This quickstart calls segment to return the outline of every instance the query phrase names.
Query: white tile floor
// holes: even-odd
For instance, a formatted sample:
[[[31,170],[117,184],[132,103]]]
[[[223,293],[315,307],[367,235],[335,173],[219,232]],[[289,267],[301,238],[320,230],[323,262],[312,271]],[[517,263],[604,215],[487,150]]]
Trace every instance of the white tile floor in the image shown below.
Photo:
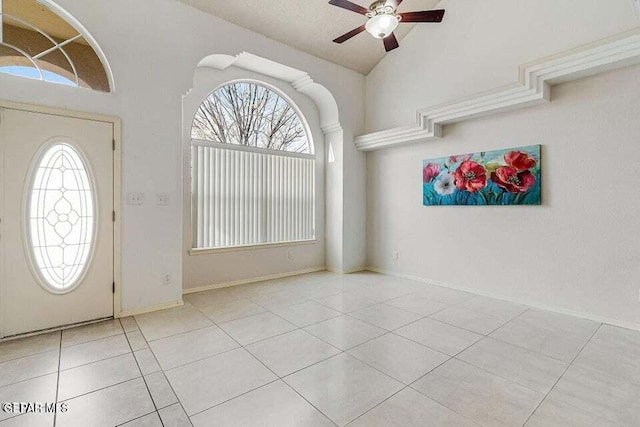
[[[453,426],[524,426],[529,427],[640,426],[640,333],[471,294],[382,275],[361,273],[345,276],[319,273],[188,295],[183,307],[0,343],[0,401],[67,402],[68,412],[51,415],[0,413],[0,426],[194,426]]]

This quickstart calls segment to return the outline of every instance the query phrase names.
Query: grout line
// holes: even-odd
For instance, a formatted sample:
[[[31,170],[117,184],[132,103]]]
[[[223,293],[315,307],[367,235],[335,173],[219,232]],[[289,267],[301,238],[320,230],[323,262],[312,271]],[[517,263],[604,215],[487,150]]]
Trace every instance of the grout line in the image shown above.
[[[189,419],[189,423],[192,424],[189,416],[184,408],[180,399],[173,386],[166,376],[166,372],[161,367],[160,371],[165,378],[167,383],[176,399],[176,402],[170,404],[164,407],[157,410],[161,423],[164,427],[164,421],[159,411],[165,409],[174,405],[179,405],[185,415]],[[170,425],[166,427],[171,427]],[[155,358],[155,353],[154,356]]]
[[[6,387],[12,386],[23,383],[29,381],[46,377],[58,373],[58,371],[53,371],[40,375],[35,376],[30,378],[24,379],[14,382],[2,385],[0,389],[2,389]]]
[[[58,346],[58,351],[71,348],[92,342],[98,341],[116,336],[125,334],[124,332],[116,334],[90,340],[70,346],[62,346],[61,341]],[[50,352],[57,350],[52,348],[51,349],[40,351],[33,353],[27,354],[17,357],[15,357],[1,361],[0,365],[9,362],[25,358],[44,354]],[[48,332],[42,335],[33,335],[24,338],[28,338],[38,336],[42,336],[51,333],[60,333],[65,330],[58,330],[59,331]],[[95,322],[88,325],[81,325],[77,327],[93,325],[103,322],[104,320],[99,322]],[[16,340],[3,341],[5,342],[0,341],[0,345],[1,345],[7,342],[11,342]],[[64,329],[69,330],[74,328]]]
[[[402,382],[403,387],[383,400],[366,411],[355,418],[346,423],[346,426],[353,423],[367,414],[383,404],[401,392],[410,387]]]
[[[408,384],[401,380],[397,378],[391,376],[391,375],[380,370],[376,367],[350,353],[353,350],[372,341],[383,337],[387,335],[393,335],[402,339],[405,339],[417,345],[426,349],[443,355],[447,357],[447,359],[435,367],[439,366],[452,358],[452,356],[437,350],[431,348],[425,345],[395,334],[390,331],[389,332],[366,341],[361,344],[359,344],[344,351],[344,352],[368,365],[382,373],[387,376],[407,386],[414,382]],[[426,375],[428,372],[418,377],[418,379]],[[431,372],[434,368],[428,371]]]
[[[531,308],[527,308],[522,312],[504,323],[501,326],[497,327],[491,331],[487,334],[484,335],[488,337],[490,336],[498,330],[503,328],[518,319],[531,310]],[[498,338],[493,338],[496,339]]]
[[[174,393],[174,395],[176,395],[177,401],[157,411],[160,419],[163,426],[164,427],[164,421],[160,412],[161,411],[176,405],[180,407],[180,408],[184,414],[188,421],[190,426],[193,426],[193,424],[190,417],[187,413],[179,399],[175,393],[172,386],[170,385],[171,388]],[[173,427],[171,426],[166,426],[169,427]]]
[[[322,414],[327,420],[335,426],[338,426],[338,424],[334,422],[331,418],[317,407],[304,396],[300,393],[293,387],[287,382],[283,379],[279,379],[284,384],[301,398],[318,411],[318,413]]]
[[[129,423],[143,418],[155,413],[156,414],[158,414],[158,418],[160,418],[158,411],[154,411],[150,412],[132,419],[120,424],[116,425],[116,427],[120,427],[124,426]],[[162,424],[162,419],[161,422]]]
[[[274,374],[277,379],[269,383],[263,385],[259,387],[242,394],[229,399],[228,400],[217,405],[215,405],[210,408],[204,410],[208,410],[214,407],[234,399],[270,384],[277,381],[281,381],[285,384],[326,418],[335,425],[336,425],[329,417],[312,403],[309,401],[290,385],[279,375],[257,357],[247,348],[238,341],[226,331],[218,325],[219,328],[233,340],[252,357],[261,364],[268,370]],[[269,312],[293,325],[296,329],[277,335],[277,336],[303,329],[292,323],[275,313],[274,313],[267,308],[263,307]],[[323,361],[328,359],[337,355],[335,355],[323,360]],[[315,362],[320,363],[321,361]],[[256,343],[251,343],[250,345]],[[306,369],[306,367],[302,369]]]
[[[125,334],[124,329],[118,319],[110,319],[106,320],[103,320],[86,325],[77,326],[79,328],[93,326],[98,325],[102,323],[112,322],[113,323],[117,322],[120,327],[120,332],[109,335],[103,336],[74,344],[65,346],[61,344],[61,348],[65,349],[67,348],[71,348],[76,346],[85,344],[120,335]],[[70,331],[74,329],[72,328],[61,331],[64,336],[64,331]]]
[[[545,395],[546,393],[542,391],[534,389],[527,385],[522,384],[511,378],[506,377],[501,374],[488,370],[488,369],[463,359],[458,358],[457,356],[474,345],[480,342],[479,341],[470,346],[462,351],[452,358],[459,362],[469,365],[473,367],[486,373],[496,377],[514,385],[521,387],[540,395]]]
[[[593,333],[587,341],[580,349],[579,351],[564,370],[560,376],[546,394],[545,394],[543,398],[536,407],[527,418],[523,424],[523,427],[528,423],[531,418],[539,408],[560,381],[582,352],[601,328],[603,324],[601,323],[597,329]]]
[[[195,413],[191,415],[187,414],[189,419],[224,404],[237,398],[241,397],[259,389],[277,382],[282,380],[277,377],[276,378],[268,382],[241,393],[237,395],[215,404],[215,405],[206,408]],[[186,410],[185,413],[186,415]]]
[[[177,366],[174,366],[165,370],[159,363],[160,368],[162,372],[168,372],[197,363],[210,358],[220,356],[227,353],[243,348],[245,348],[241,346],[232,348],[204,357],[194,360],[188,362]],[[155,353],[154,356],[155,358]],[[160,371],[155,371],[158,372]],[[148,374],[149,375],[152,373]],[[153,350],[152,351],[153,354]]]
[[[55,403],[56,410],[55,410],[53,418],[54,418],[54,422],[53,425],[55,426],[57,422],[57,413],[59,390],[60,375],[60,371],[62,351],[62,331],[60,331],[59,353],[58,356],[58,364],[56,384]]]
[[[462,326],[451,323],[450,322],[435,318],[433,316],[447,310],[451,308],[462,308],[482,316],[489,317],[502,321],[503,320],[496,316],[490,315],[463,307],[453,305],[445,309],[440,310],[431,314],[426,317],[429,319],[465,330],[470,332],[488,337],[496,331],[507,325],[509,323],[528,311],[529,309],[526,310],[512,318],[506,320],[498,326],[487,333],[480,332],[472,330]]]
[[[55,348],[51,348],[47,350],[41,351],[39,351],[35,353],[27,354],[18,357],[10,358],[12,359],[3,360],[0,364],[0,365],[17,360],[35,356],[42,355],[46,353],[52,352],[57,350],[60,351],[60,345],[58,345],[57,349]],[[0,345],[2,344],[1,342]]]
[[[506,323],[502,327],[497,328],[485,337],[495,340],[511,345],[518,348],[553,360],[559,362],[566,364],[571,364],[572,361],[568,362],[564,360],[548,355],[540,351],[521,346],[521,345],[491,335],[498,330],[501,329],[524,314],[530,310],[526,310],[526,311],[517,316]],[[584,345],[588,344],[591,339],[595,333],[599,330],[603,323],[599,323],[593,334],[589,337]],[[540,328],[553,333],[555,331],[549,331],[547,328]],[[579,350],[581,351],[584,346]]]
[[[285,379],[298,373],[306,369],[319,364],[323,362],[343,354],[347,353],[335,347],[332,347],[337,349],[338,353],[333,354],[323,358],[322,359],[308,365],[279,377],[281,379],[284,381]]]
[[[265,364],[254,355],[250,352],[238,341],[226,331],[224,329],[220,328],[226,335],[236,343],[239,347],[233,350],[242,349],[250,355],[254,359],[264,367],[276,377],[276,379],[260,386],[247,391],[239,395],[226,400],[210,407],[206,408],[202,411],[195,413],[192,415],[188,415],[189,418],[212,408],[218,406],[243,395],[251,392],[265,386],[277,381],[281,380],[280,376],[272,370]],[[232,349],[228,351],[233,351]]]
[[[561,363],[567,364],[568,362],[535,350],[510,342],[500,338],[492,336],[494,332],[505,327],[512,322],[516,320],[532,309],[531,306],[502,325],[496,328],[487,334],[484,334],[474,331],[433,318],[430,315],[425,317],[425,318],[472,333],[483,336],[484,337],[477,341],[473,345],[477,344],[479,342],[484,338],[488,338],[505,343],[534,354],[548,358]],[[420,320],[424,320],[423,319],[419,319],[406,325],[407,326]],[[468,310],[480,314],[485,314],[474,310]],[[392,333],[404,327],[405,326],[395,329]],[[598,329],[602,324],[602,322],[598,327]],[[547,330],[549,329],[543,328],[541,328]],[[411,338],[403,337],[409,339]]]
[[[138,361],[136,357],[130,342],[129,337],[125,334],[126,339],[132,355],[137,366],[148,393],[148,395],[154,407],[156,412],[158,412],[158,408],[153,397],[146,379]],[[152,351],[151,353],[155,360],[155,356]],[[164,427],[164,423],[161,418],[161,423]],[[156,359],[156,363],[159,365]],[[132,420],[126,421],[128,422]],[[146,342],[146,337],[145,340]]]
[[[451,358],[452,356],[446,353],[441,350],[431,347],[425,344],[415,340],[409,337],[404,336],[399,334],[395,331],[391,331],[390,333],[399,337],[407,340],[427,348],[430,350],[440,353]],[[468,348],[467,346],[465,349]]]
[[[250,356],[256,360],[275,376],[276,378],[275,380],[268,383],[247,391],[240,395],[219,403],[203,410],[192,415],[187,414],[189,419],[193,416],[217,406],[242,395],[274,382],[280,380],[280,377],[272,370],[250,352],[238,341],[226,331],[217,324],[215,325],[232,340],[240,347],[230,350],[226,351],[228,352],[240,349],[240,348],[247,352]],[[200,360],[204,360],[215,356],[210,356]],[[203,314],[197,307],[195,308],[202,314]],[[176,396],[180,402],[177,393]]]
[[[427,373],[423,375],[417,379],[407,386],[416,392],[425,397],[433,401],[439,405],[476,424],[478,423],[466,415],[461,413],[454,409],[437,400],[417,389],[413,386],[419,381],[427,376],[445,364],[456,358],[457,355],[467,349],[465,348],[459,352],[455,355],[444,361]]]
[[[221,324],[226,323],[242,319],[256,315],[265,313],[267,310],[263,307],[257,304],[247,300],[248,303],[256,305],[261,311],[256,312],[247,314],[243,314],[238,317],[234,317],[230,319],[218,320],[213,319],[203,312],[200,312],[218,327],[220,323]],[[208,306],[205,308],[209,308],[212,306]]]
[[[250,351],[226,331],[218,325],[217,325],[228,337],[234,341],[243,349],[252,357],[256,360],[272,373],[277,379],[266,384],[264,384],[257,388],[247,391],[247,392],[237,396],[235,396],[225,401],[204,410],[198,413],[203,412],[217,406],[246,394],[263,387],[277,381],[281,381],[285,384],[307,402],[331,422],[335,425],[331,419],[318,408],[310,402],[303,396],[290,386],[287,382],[282,379],[284,378],[280,376],[263,362],[259,359]],[[302,329],[294,325],[298,328],[292,331],[288,331],[287,333]],[[277,315],[276,313],[271,313],[281,318],[283,317]],[[198,414],[193,414],[193,417]],[[337,354],[342,354],[341,352]],[[319,361],[315,363],[320,363]],[[178,397],[177,395],[176,393],[176,397]],[[190,418],[191,416],[187,416]],[[269,312],[271,311],[266,311]],[[287,319],[282,319],[285,320]],[[256,343],[251,343],[254,344]],[[174,393],[175,395],[175,390]]]
[[[63,372],[79,367],[87,366],[95,363],[104,361],[112,359],[126,355],[131,354],[138,368],[140,375],[133,378],[130,378],[107,386],[98,388],[69,398],[64,400],[63,402],[67,402],[86,395],[109,388],[114,386],[119,385],[141,378],[144,380],[144,376],[141,371],[133,352],[132,351],[125,353],[121,354],[89,363],[66,369],[58,372]],[[57,400],[58,391],[56,393],[56,404]],[[149,393],[150,397],[151,397],[150,391]],[[146,380],[145,383],[146,386]]]
[[[247,348],[240,343],[241,342],[236,341],[240,346],[256,360],[275,375],[279,379],[275,381],[282,381],[285,385],[291,389],[326,418],[335,425],[336,425],[325,413],[318,408],[305,397],[303,396],[289,384],[279,375],[269,367],[262,361],[257,357]],[[291,324],[293,324],[277,314],[270,311],[267,307],[263,307],[273,314],[277,316]],[[321,361],[327,360],[344,352],[342,352],[317,362],[313,365],[323,362]],[[299,330],[303,330],[303,329],[294,325],[298,328],[291,331],[285,332],[287,333]],[[235,340],[233,337],[228,334],[231,338]],[[330,347],[336,348],[334,345]],[[302,368],[305,369],[309,366]],[[283,333],[279,335],[284,335]],[[320,323],[322,322],[317,322]],[[254,344],[256,343],[251,343]],[[228,399],[231,400],[233,399]]]
[[[424,317],[422,317],[405,325],[399,327],[394,330],[390,331],[357,318],[350,316],[350,313],[355,313],[353,312],[360,311],[371,307],[373,306],[367,306],[363,308],[346,313],[340,312],[329,306],[324,306],[334,310],[341,314],[332,318],[319,321],[303,327],[299,327],[296,330],[301,329],[305,332],[311,335],[315,338],[339,350],[343,353],[347,353],[351,350],[357,347],[365,344],[390,333],[392,333],[398,337],[406,339],[415,343],[430,350],[435,351],[444,355],[448,357],[452,357],[451,356],[439,350],[430,347],[422,343],[415,341],[411,339],[394,333],[394,331],[424,319],[428,317],[418,314],[420,313],[408,312],[409,313]],[[306,330],[306,328],[328,321],[338,318],[339,317],[349,317],[356,320],[366,323],[371,326],[375,327],[384,331],[384,333],[382,334],[362,342],[347,349],[343,350],[328,342],[321,338]],[[288,331],[281,334],[276,335],[272,337],[263,339],[246,345],[248,346],[277,337],[295,331],[295,330],[291,330],[293,331]],[[281,318],[277,313],[272,312],[268,309],[265,309],[269,312]],[[335,356],[339,355],[337,354],[330,357],[324,359],[323,361]],[[383,301],[374,305],[382,304],[386,303]],[[308,366],[309,367],[321,362],[320,361]],[[397,307],[391,306],[400,310],[407,311]],[[306,368],[307,367],[299,369],[301,370],[295,371],[297,372]],[[246,348],[239,343],[238,343],[241,347]],[[379,371],[388,376],[389,375],[381,371]],[[390,377],[397,381],[400,381],[392,377]],[[325,305],[320,303],[317,301],[315,301],[322,305]],[[436,321],[438,320],[432,319],[430,319]],[[447,326],[453,326],[452,324]],[[378,368],[374,368],[372,365],[372,368],[376,369]],[[287,375],[291,375],[292,373]],[[421,291],[416,291],[419,292]],[[394,299],[396,298],[391,298]],[[297,304],[292,304],[295,305]],[[288,319],[283,319],[286,320]],[[225,323],[227,322],[222,322]],[[441,323],[443,322],[438,322]],[[296,326],[298,325],[293,325]]]
[[[113,335],[103,336],[99,338],[89,340],[69,346],[61,346],[61,350],[72,349],[72,348],[87,344],[94,343],[98,341],[104,340],[122,335],[126,335],[124,331],[123,332],[114,334]]]
[[[290,373],[280,378],[286,383],[285,378],[290,376],[296,373],[311,367],[327,360],[338,356],[342,354],[345,354],[356,359],[362,363],[377,371],[383,375],[397,382],[403,386],[398,392],[402,391],[405,387],[406,388],[410,386],[401,380],[397,378],[393,377],[387,373],[382,371],[376,367],[357,357],[348,352],[350,351],[386,335],[392,334],[397,336],[408,340],[420,346],[444,355],[449,357],[441,363],[434,367],[428,372],[421,376],[419,379],[425,376],[434,370],[438,367],[450,360],[454,357],[440,351],[427,346],[423,344],[401,336],[393,333],[393,331],[388,331],[384,329],[371,324],[367,323],[368,325],[376,327],[386,332],[384,333],[362,342],[347,349],[343,350],[315,335],[307,331],[303,328],[299,328],[313,336],[319,340],[339,350],[341,352],[326,358],[304,367],[296,371]],[[479,341],[479,340],[457,353],[456,355],[465,350]],[[343,316],[352,317],[347,314],[343,314]],[[423,317],[415,321],[416,322],[425,318]],[[353,318],[362,322],[365,322],[359,319]],[[315,324],[324,322],[325,320],[321,321]],[[311,402],[308,403],[315,407]],[[300,396],[307,400],[304,396]],[[293,390],[299,394],[295,389]],[[411,313],[417,315],[417,313]],[[414,382],[418,380],[416,378]],[[332,320],[331,318],[327,320]],[[246,350],[250,352],[247,348]],[[291,386],[287,383],[291,388]],[[349,422],[353,422],[354,420]]]
[[[426,289],[420,289],[401,295],[379,301],[376,300],[373,304],[362,307],[357,310],[352,310],[346,313],[324,304],[318,300],[325,299],[351,293],[357,296],[354,292],[362,292],[368,290],[359,288],[361,284],[367,286],[366,281],[362,278],[358,277],[352,282],[343,281],[339,291],[331,295],[316,297],[309,297],[303,293],[299,293],[304,299],[293,304],[283,304],[271,308],[253,301],[252,298],[269,300],[268,295],[277,292],[286,292],[295,291],[295,287],[300,285],[292,281],[285,285],[284,282],[276,282],[273,284],[274,288],[269,290],[263,294],[257,294],[250,297],[245,295],[233,301],[245,300],[257,305],[266,310],[263,312],[245,316],[219,323],[214,321],[193,304],[189,303],[196,311],[204,316],[211,324],[204,327],[171,335],[153,340],[155,341],[186,334],[192,332],[216,326],[226,335],[238,345],[238,347],[228,350],[193,361],[186,364],[174,367],[166,371],[160,366],[160,372],[166,377],[166,372],[232,351],[242,348],[269,371],[273,373],[277,379],[261,385],[210,407],[193,415],[196,415],[235,399],[278,381],[282,381],[285,384],[303,399],[327,418],[331,423],[335,424],[329,417],[317,408],[289,384],[285,379],[301,371],[343,354],[353,357],[359,361],[384,375],[398,382],[403,386],[396,392],[365,412],[349,422],[353,422],[407,388],[414,390],[427,398],[467,419],[465,415],[461,414],[414,388],[414,384],[422,379],[443,365],[449,362],[453,359],[461,361],[498,377],[504,380],[522,387],[529,388],[520,384],[489,371],[483,368],[475,366],[471,363],[457,359],[459,355],[485,338],[499,339],[489,336],[515,320],[530,310],[532,308],[525,305],[526,309],[502,325],[496,328],[487,334],[480,334],[455,325],[452,325],[430,317],[442,311],[455,307],[462,307],[468,300],[453,304],[439,301],[427,296],[422,297],[447,306],[426,316],[388,304],[387,303],[396,299],[406,297],[424,292]],[[395,335],[428,349],[447,356],[446,360],[434,367],[414,381],[409,384],[407,384],[376,368],[365,361],[359,359],[348,352],[353,349],[366,344],[371,341],[375,340],[389,334]],[[248,347],[298,330],[304,331],[320,341],[325,343],[333,348],[336,348],[339,352],[281,377],[272,370],[249,350]],[[467,331],[476,334],[481,338],[458,352],[454,356],[450,356],[436,349],[434,349],[424,344],[402,336],[395,332],[400,329],[425,319],[425,318],[452,327]],[[357,320],[366,324],[384,331],[384,333],[344,350],[338,348],[334,345],[312,334],[304,329],[312,326],[335,319],[342,316]],[[247,344],[246,346],[241,344],[225,330],[219,325],[249,317],[259,315],[265,313],[270,313],[277,317],[282,319],[296,328],[267,338],[266,338]],[[365,310],[380,304],[386,304],[394,308],[413,314],[421,316],[420,318],[390,331],[361,319],[355,318],[352,314],[359,311]],[[301,327],[300,327],[272,310],[282,307],[288,307],[302,304],[312,302],[322,305],[341,314],[332,318],[326,319]],[[567,366],[561,375],[545,395],[531,414],[525,423],[531,418],[565,374],[583,350],[591,341],[602,325],[601,323],[585,344],[581,348],[579,352]],[[153,404],[159,414],[157,406],[151,395],[148,385],[136,358],[126,331],[122,327],[129,347],[140,372]],[[308,288],[310,289],[316,288],[320,289],[325,286],[332,286],[333,278],[321,278],[316,282],[308,282],[314,284]],[[536,351],[529,349],[501,340],[498,340],[522,349],[528,352],[557,360]],[[62,332],[60,338],[57,376],[59,381],[61,371],[60,369],[62,345]],[[170,381],[166,380],[168,384],[185,414],[184,408]],[[83,366],[121,356],[121,354],[109,358],[91,362],[77,367]],[[139,330],[148,345],[151,341],[147,340],[140,327]],[[84,394],[94,393],[93,392],[117,385],[115,384]],[[149,344],[148,347],[153,357],[157,359]],[[94,340],[86,341],[88,342],[96,341],[110,337],[104,337]],[[58,386],[56,389],[56,404],[58,397]],[[466,308],[469,310],[484,315],[484,313]],[[119,384],[134,380],[132,379],[118,383]],[[259,284],[252,284],[251,287],[255,286],[259,286]],[[474,298],[476,295],[472,294],[470,299]],[[81,396],[76,396],[68,400],[74,399]],[[532,390],[540,394],[543,394],[536,390]],[[41,376],[51,375],[50,373]],[[206,293],[212,291],[202,291]],[[135,317],[132,317],[136,323]],[[436,285],[429,285],[434,286],[441,287]],[[363,296],[364,300],[367,297]],[[75,344],[80,345],[85,343]],[[64,347],[69,348],[74,346]],[[172,404],[166,407],[174,405]],[[559,361],[565,363],[564,361]]]
[[[447,359],[427,373],[423,375],[408,385],[411,389],[430,399],[438,404],[467,419],[475,423],[475,421],[469,418],[465,415],[452,408],[451,408],[443,403],[438,401],[422,392],[414,387],[415,383],[421,380],[440,367],[454,359],[464,363],[468,364],[506,381],[525,388],[530,389],[519,384],[511,380],[506,379],[500,376],[462,360],[458,359],[457,356],[479,342],[483,339],[488,337],[484,336],[477,341],[466,347]],[[541,392],[537,391],[537,393],[542,394]],[[425,346],[429,348],[431,347]]]
[[[148,344],[169,338],[175,337],[181,335],[209,328],[213,326],[217,326],[213,321],[207,318],[207,320],[211,322],[211,324],[203,327],[198,327],[194,329],[188,330],[181,332],[161,337],[157,338],[153,340],[149,340],[144,334],[144,332],[140,331],[144,338],[147,343]]]
[[[184,408],[181,401],[171,383],[167,378],[166,373],[158,361],[159,368],[160,366],[160,371],[165,378],[167,383],[176,399],[176,402],[164,407],[157,410],[158,416],[163,427],[164,427],[164,421],[160,413],[160,410],[165,409],[174,405],[179,405],[185,415],[189,421],[190,424],[192,424],[190,419]],[[157,358],[143,333],[136,319],[132,315],[132,318],[141,334],[147,343],[148,348],[156,360],[157,362]],[[154,401],[154,406],[158,407],[157,406]],[[195,306],[193,307],[199,311]],[[153,396],[152,399],[153,402]]]
[[[138,379],[142,378],[142,375],[124,380],[102,387],[89,391],[68,398],[62,401],[63,402],[68,402],[76,399],[81,397],[89,395],[93,393],[108,389],[109,388],[124,384],[128,382],[131,382]]]
[[[60,369],[60,372],[64,372],[72,370],[78,368],[83,367],[94,364],[100,362],[106,361],[112,359],[123,356],[127,354],[132,354],[133,357],[135,352],[129,351],[125,351],[125,352],[113,355],[103,358],[94,360],[90,362],[72,366],[72,367],[67,368],[63,369]],[[129,345],[128,341],[126,345]]]

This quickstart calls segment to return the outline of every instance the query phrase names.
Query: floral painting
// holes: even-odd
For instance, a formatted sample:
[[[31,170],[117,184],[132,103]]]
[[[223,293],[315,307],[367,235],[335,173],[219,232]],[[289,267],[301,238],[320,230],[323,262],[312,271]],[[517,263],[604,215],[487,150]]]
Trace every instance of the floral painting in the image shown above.
[[[525,147],[453,156],[423,161],[423,202],[424,206],[445,205],[541,205],[541,145]]]

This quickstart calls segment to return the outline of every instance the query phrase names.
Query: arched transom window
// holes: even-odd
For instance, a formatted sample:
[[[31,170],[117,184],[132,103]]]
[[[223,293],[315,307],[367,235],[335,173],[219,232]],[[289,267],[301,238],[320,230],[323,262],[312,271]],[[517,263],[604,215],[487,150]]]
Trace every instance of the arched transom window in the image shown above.
[[[305,120],[291,102],[275,90],[259,83],[242,81],[225,85],[210,94],[198,108],[191,127],[192,149],[192,224],[194,249],[208,249],[311,240],[315,239],[315,155]]]
[[[111,88],[108,75],[102,62],[90,42],[75,24],[64,19],[46,6],[44,2],[36,0],[0,0],[0,73],[36,79],[49,82],[109,92]]]
[[[311,153],[307,133],[299,115],[289,102],[273,90],[265,86],[251,82],[238,82],[223,86],[209,95],[203,102],[196,113],[192,129],[192,138],[197,139],[243,146],[300,153]]]

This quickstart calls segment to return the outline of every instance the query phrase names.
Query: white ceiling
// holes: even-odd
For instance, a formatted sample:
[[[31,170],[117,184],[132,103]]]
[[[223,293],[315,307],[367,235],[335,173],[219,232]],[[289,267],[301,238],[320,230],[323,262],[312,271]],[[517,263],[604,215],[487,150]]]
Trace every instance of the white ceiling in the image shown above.
[[[385,53],[382,41],[375,39],[367,33],[363,33],[340,45],[333,43],[333,39],[365,23],[366,17],[328,4],[328,0],[178,0],[184,3],[261,34],[316,56],[359,72],[366,75],[381,60]],[[440,0],[405,0],[398,9],[401,12],[435,9]],[[402,23],[396,33],[402,49],[402,39],[415,26]],[[351,0],[361,6],[368,7],[373,0]],[[446,25],[446,18],[443,24],[420,24],[423,25]]]

